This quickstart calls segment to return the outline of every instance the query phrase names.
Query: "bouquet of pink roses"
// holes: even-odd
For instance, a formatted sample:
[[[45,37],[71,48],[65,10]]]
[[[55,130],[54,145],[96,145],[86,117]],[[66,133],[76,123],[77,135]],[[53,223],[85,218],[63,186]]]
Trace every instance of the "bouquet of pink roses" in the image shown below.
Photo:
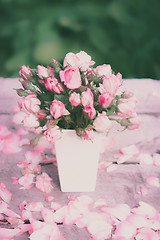
[[[136,100],[131,92],[123,92],[119,89],[122,84],[122,77],[120,73],[115,75],[112,71],[111,66],[106,64],[101,65],[94,68],[93,66],[95,63],[88,54],[81,50],[79,53],[75,54],[70,52],[66,54],[63,62],[63,66],[55,60],[52,61],[52,66],[45,67],[40,65],[37,66],[37,69],[31,69],[23,64],[19,73],[22,78],[21,83],[23,88],[17,90],[18,95],[22,97],[18,102],[20,109],[23,113],[23,123],[25,127],[30,128],[37,129],[40,133],[45,135],[50,142],[54,142],[61,137],[62,129],[74,129],[79,137],[83,137],[88,140],[92,140],[96,131],[98,132],[107,134],[112,125],[112,120],[117,122],[126,128],[131,129],[135,129],[140,125],[135,110]]]

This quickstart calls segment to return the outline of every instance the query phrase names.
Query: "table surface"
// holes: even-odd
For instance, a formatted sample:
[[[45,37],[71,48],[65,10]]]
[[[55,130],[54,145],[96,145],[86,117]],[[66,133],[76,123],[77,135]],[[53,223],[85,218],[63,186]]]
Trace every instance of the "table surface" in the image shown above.
[[[116,125],[110,132],[106,141],[106,148],[100,157],[100,162],[98,172],[96,188],[95,192],[91,193],[62,193],[60,189],[57,168],[54,164],[42,166],[42,172],[46,173],[53,179],[51,182],[53,189],[48,195],[55,198],[51,202],[47,202],[45,196],[46,194],[39,190],[34,186],[30,189],[22,189],[20,184],[13,184],[11,177],[21,178],[24,170],[16,165],[20,160],[24,160],[26,151],[31,150],[26,144],[22,145],[25,140],[18,146],[14,153],[8,154],[0,147],[0,182],[3,182],[12,195],[8,208],[18,214],[22,214],[18,205],[23,202],[41,202],[47,209],[51,209],[51,203],[55,202],[63,206],[67,206],[79,197],[87,196],[92,200],[92,212],[97,212],[101,216],[102,214],[101,207],[113,207],[124,204],[128,205],[130,209],[137,208],[141,202],[147,203],[156,209],[159,214],[160,210],[160,189],[159,185],[160,177],[160,87],[160,81],[149,79],[130,79],[124,80],[123,89],[133,91],[138,100],[137,105],[137,111],[140,121],[140,128],[132,131],[127,130],[121,131]],[[13,122],[13,118],[14,114],[13,110],[17,103],[18,98],[13,88],[19,88],[20,85],[17,79],[8,79],[0,78],[0,131],[2,125],[5,125],[8,129],[14,135],[21,126],[17,125]],[[91,230],[85,227],[81,228],[75,224],[68,224],[64,222],[57,227],[63,237],[68,240],[74,240],[81,239],[86,240],[91,237]],[[115,154],[120,153],[120,148],[124,151],[130,150],[130,156],[124,153],[121,159],[115,158]],[[11,239],[20,240],[25,240],[30,238],[27,232],[21,235],[17,236]],[[9,225],[0,224],[0,228],[5,228],[12,229],[17,227],[14,223]],[[23,139],[30,138],[30,134],[18,137]],[[106,200],[106,205],[100,205],[100,199]],[[39,220],[39,212],[35,212],[34,218]],[[100,209],[93,208],[99,202]],[[3,140],[0,132],[0,143]],[[134,152],[137,148],[138,152],[131,153],[132,149]],[[155,164],[153,159],[157,159]],[[2,197],[2,202],[5,200]],[[120,221],[123,222],[122,218]],[[93,239],[95,239],[93,234]],[[102,237],[101,239],[106,239]]]

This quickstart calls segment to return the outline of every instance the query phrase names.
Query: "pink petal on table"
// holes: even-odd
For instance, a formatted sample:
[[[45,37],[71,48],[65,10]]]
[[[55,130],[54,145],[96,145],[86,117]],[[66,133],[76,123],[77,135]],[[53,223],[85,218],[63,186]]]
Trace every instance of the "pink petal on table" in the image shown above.
[[[50,223],[54,223],[54,213],[51,209],[45,208],[44,207],[41,211],[41,215],[45,222]]]
[[[19,224],[18,226],[21,230],[19,234],[20,235],[24,233],[32,231],[31,230],[31,224]]]
[[[8,190],[7,189],[3,182],[0,182],[0,198],[4,200],[5,202],[9,203],[11,199],[12,193]]]
[[[17,166],[20,168],[26,168],[28,166],[29,162],[26,160],[22,160],[18,162]]]
[[[126,220],[128,222],[132,225],[133,225],[137,228],[146,227],[148,226],[148,220],[145,216],[137,214],[133,214],[129,216],[128,216]]]
[[[44,207],[42,203],[43,202],[33,202],[27,203],[23,202],[25,203],[21,203],[24,204],[26,210],[27,209],[28,210],[37,212],[41,211]]]
[[[129,155],[135,155],[139,153],[139,151],[137,147],[135,146],[137,145],[129,145],[129,146],[121,148],[120,151],[122,154]]]
[[[31,189],[33,186],[33,180],[35,176],[34,175],[29,173],[30,174],[26,174],[20,178],[19,177],[19,181],[18,181],[20,185],[22,185],[24,189]]]
[[[19,208],[21,212],[25,207],[27,204],[24,200],[23,202],[19,204]]]
[[[146,180],[147,184],[151,186],[160,187],[160,185],[159,178],[151,176],[151,177],[146,178]]]
[[[20,218],[20,215],[19,215],[13,211],[7,208],[5,209],[4,209],[3,213],[7,216],[14,218]]]
[[[158,219],[149,219],[148,221],[148,225],[147,226],[152,229],[156,231],[160,230],[160,218]]]
[[[30,163],[38,164],[42,162],[44,157],[42,153],[37,151],[27,151],[25,154],[25,159]]]
[[[53,202],[51,202],[51,209],[54,211],[56,211],[62,207],[59,203]]]
[[[29,238],[31,239],[29,240],[52,240],[50,239],[59,240],[64,240],[64,237],[60,235],[59,229],[58,229],[57,225],[52,223],[53,224],[51,224],[44,222],[41,227],[40,229],[36,230],[34,230],[32,234],[31,234]]]
[[[0,213],[4,214],[2,213],[5,212],[8,208],[8,204],[7,203],[2,201],[0,204]]]
[[[93,207],[95,208],[102,207],[103,205],[103,207],[107,205],[106,199],[101,198],[101,199],[96,200]]]
[[[41,166],[37,164],[30,163],[29,165],[28,163],[28,165],[23,171],[24,174],[29,173],[34,173],[32,174],[36,175],[41,173]]]
[[[136,227],[130,223],[126,221],[122,221],[124,222],[120,222],[116,227],[115,234],[116,237],[121,237],[122,239],[125,238],[126,240],[133,239],[134,239],[133,237],[136,233]],[[112,238],[115,239],[120,239],[118,238]]]
[[[117,168],[117,164],[111,164],[111,165],[107,167],[106,171],[109,172],[115,171]]]
[[[132,212],[135,214],[143,215],[149,218],[151,218],[155,216],[156,214],[157,213],[155,208],[149,204],[142,201],[140,201],[139,204],[140,206],[136,208],[134,208],[133,207]]]
[[[151,155],[147,153],[140,153],[138,157],[137,158],[137,159],[140,164],[153,165],[153,159]]]
[[[73,225],[78,218],[82,215],[88,210],[87,207],[82,204],[78,202],[74,201],[75,202],[70,202],[66,209],[64,219],[64,224],[69,225]]]
[[[113,227],[106,221],[103,214],[101,212],[100,214],[95,212],[90,212],[86,218],[88,221],[86,225],[87,225],[87,229],[88,231],[93,237],[94,238],[98,240],[105,239],[107,239],[111,237],[111,232]]]
[[[62,207],[55,212],[54,213],[54,218],[55,222],[60,223],[62,223],[64,220],[65,215],[67,210],[67,206],[64,206]]]
[[[0,239],[3,240],[13,240],[13,238],[17,236],[20,232],[22,230],[18,229],[14,229],[0,228]]]
[[[98,164],[98,168],[101,169],[105,169],[112,164],[112,162],[100,161]]]
[[[31,234],[29,238],[31,240],[50,240],[51,239],[50,236],[45,234],[41,232],[41,230],[37,231],[36,231]]]
[[[106,207],[102,208],[102,211],[106,213],[111,215],[112,218],[112,216],[122,221],[123,220],[125,220],[130,213],[131,209],[130,208],[127,204],[119,204],[114,207]]]
[[[27,210],[22,210],[21,215],[21,217],[22,221],[29,220],[33,218],[32,215],[31,211]]]
[[[48,193],[46,194],[50,193],[53,187],[50,182],[52,181],[52,177],[51,179],[46,173],[42,173],[42,174],[37,176],[36,181],[36,185],[37,189],[38,189],[43,192]]]
[[[159,240],[159,238],[158,233],[153,230],[149,228],[143,227],[145,228],[142,228],[138,229],[137,234],[136,232],[135,239],[138,240]]]
[[[125,154],[127,155],[123,155],[118,158],[117,163],[120,164],[121,164],[127,161],[133,157],[133,155],[131,155]]]

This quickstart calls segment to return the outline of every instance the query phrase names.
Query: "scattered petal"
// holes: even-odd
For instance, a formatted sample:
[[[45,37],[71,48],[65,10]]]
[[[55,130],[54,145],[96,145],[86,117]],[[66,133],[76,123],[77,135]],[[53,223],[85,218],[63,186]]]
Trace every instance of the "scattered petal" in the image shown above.
[[[135,155],[139,153],[139,152],[138,148],[134,145],[129,145],[129,146],[121,148],[120,151],[122,154],[129,155]]]
[[[33,187],[33,181],[34,175],[29,173],[30,174],[26,174],[20,178],[19,177],[19,181],[18,181],[20,185],[22,185],[24,189],[29,189]]]
[[[117,164],[111,164],[111,165],[107,167],[107,172],[111,172],[116,170],[117,168]]]
[[[151,155],[147,153],[140,153],[138,157],[137,158],[138,162],[141,164],[153,165],[153,159]]]
[[[9,203],[11,199],[11,197],[12,195],[10,191],[8,190],[7,189],[3,182],[0,182],[0,198],[2,199],[7,203]]]
[[[151,218],[155,216],[156,215],[156,211],[154,207],[149,204],[142,201],[140,201],[139,204],[140,206],[136,208],[134,208],[133,207],[132,212],[135,214],[143,215],[149,218]]]
[[[123,155],[119,157],[117,161],[118,164],[121,164],[128,161],[128,160],[132,158],[132,155]]]
[[[151,186],[160,187],[160,185],[159,178],[155,177],[148,177],[146,180],[147,184]]]
[[[50,182],[52,181],[52,177],[51,179],[46,173],[42,173],[42,174],[37,176],[36,183],[36,187],[41,191],[47,193],[47,194],[51,192],[52,188],[53,188]]]

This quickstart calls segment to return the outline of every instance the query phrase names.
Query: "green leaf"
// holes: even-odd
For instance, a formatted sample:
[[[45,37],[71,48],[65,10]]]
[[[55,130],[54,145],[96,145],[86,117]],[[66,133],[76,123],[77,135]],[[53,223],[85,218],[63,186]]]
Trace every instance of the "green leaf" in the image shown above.
[[[28,94],[25,90],[21,89],[16,89],[17,93],[20,97],[24,97],[29,95]]]
[[[36,88],[32,85],[32,83],[26,80],[22,82],[22,85],[25,90],[29,90],[33,92],[37,92]]]
[[[62,103],[67,104],[68,102],[68,97],[64,96],[66,95],[61,95],[55,94],[54,99],[55,99],[62,102]]]
[[[30,141],[31,146],[34,147],[37,145],[41,136],[39,136],[41,135],[37,136],[33,139]]]
[[[39,122],[41,127],[45,126],[46,122],[47,124],[47,119],[39,119]]]

